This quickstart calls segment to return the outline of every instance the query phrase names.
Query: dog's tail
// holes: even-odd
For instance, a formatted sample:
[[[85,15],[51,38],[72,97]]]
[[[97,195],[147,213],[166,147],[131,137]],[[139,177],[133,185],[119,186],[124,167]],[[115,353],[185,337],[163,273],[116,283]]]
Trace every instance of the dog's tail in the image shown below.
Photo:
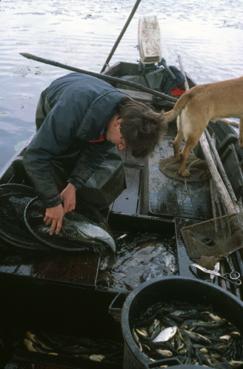
[[[175,119],[179,115],[182,110],[186,105],[191,98],[193,94],[192,94],[191,90],[188,90],[179,98],[174,106],[170,111],[164,113],[163,112],[161,116],[162,120],[164,126],[165,125]]]

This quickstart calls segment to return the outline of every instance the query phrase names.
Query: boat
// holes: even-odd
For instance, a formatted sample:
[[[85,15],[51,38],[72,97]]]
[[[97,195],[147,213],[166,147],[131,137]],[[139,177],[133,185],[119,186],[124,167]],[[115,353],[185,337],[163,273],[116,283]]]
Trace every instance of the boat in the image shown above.
[[[141,283],[153,278],[173,275],[192,278],[200,278],[228,290],[240,300],[243,300],[243,287],[225,279],[205,273],[201,270],[193,270],[189,249],[182,232],[197,224],[204,235],[216,217],[229,219],[222,200],[216,193],[212,178],[207,171],[205,176],[186,180],[162,170],[159,164],[173,155],[171,143],[177,130],[175,122],[169,126],[167,134],[149,157],[143,160],[136,160],[128,151],[123,156],[127,182],[127,187],[110,207],[108,223],[120,246],[118,259],[108,266],[109,260],[104,256],[86,251],[81,253],[38,253],[22,249],[17,245],[9,244],[0,237],[0,276],[1,310],[0,357],[1,367],[9,368],[122,368],[122,336],[120,322],[121,309],[127,295]],[[156,43],[149,43],[146,35],[140,39],[140,63],[120,62],[105,69],[104,77],[113,77],[112,83],[119,89],[123,89],[135,99],[151,104],[157,109],[169,110],[178,96],[185,91],[185,80],[193,87],[193,80],[175,66],[167,66]],[[243,156],[238,144],[237,134],[232,126],[219,121],[209,125],[208,133],[214,138],[221,161],[236,198],[236,202],[240,204],[242,198],[243,178],[241,165]],[[82,337],[81,343],[95,346],[107,343],[98,354],[87,351],[73,355],[52,353],[40,344],[39,349],[33,349],[36,337],[45,330],[61,336],[66,335],[73,350],[75,345],[70,337]],[[18,161],[23,152],[19,152],[1,171],[0,185],[11,184],[27,185]],[[243,273],[242,254],[240,248],[221,260],[219,272],[223,274],[233,271],[238,271],[242,279]],[[131,242],[131,248],[126,250],[125,259],[123,248],[131,233],[134,237]],[[203,154],[199,144],[195,151],[195,155],[202,160]],[[32,343],[32,349],[26,350],[26,343]],[[139,26],[141,31],[143,26],[141,21]],[[153,247],[148,243],[153,239]],[[112,347],[111,353],[106,347]],[[155,18],[148,22],[156,22]],[[164,94],[162,99],[158,93]]]

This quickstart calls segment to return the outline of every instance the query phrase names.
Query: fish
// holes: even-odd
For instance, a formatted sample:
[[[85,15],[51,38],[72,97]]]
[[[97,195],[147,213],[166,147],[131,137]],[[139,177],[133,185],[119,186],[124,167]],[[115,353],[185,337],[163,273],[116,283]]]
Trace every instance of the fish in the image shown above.
[[[162,356],[166,358],[168,357],[172,357],[173,355],[173,353],[169,350],[161,349],[157,349],[156,352]]]
[[[90,360],[93,361],[98,362],[102,362],[105,358],[105,356],[101,354],[91,354],[89,357]]]
[[[153,340],[154,343],[163,342],[165,342],[171,339],[176,333],[178,328],[176,327],[178,326],[172,326],[174,327],[169,327],[162,330]]]
[[[195,342],[201,343],[205,343],[207,344],[211,343],[211,340],[207,337],[206,337],[201,334],[188,330],[185,329],[184,332],[185,333]]]
[[[159,301],[145,309],[137,320],[132,330],[137,332],[137,342],[140,350],[151,359],[156,360],[163,358],[179,359],[181,364],[205,365],[210,367],[239,369],[243,367],[243,338],[241,333],[232,323],[222,316],[216,315],[211,306],[198,305],[192,306],[190,302],[173,301],[170,303],[163,303]],[[152,316],[152,325],[150,318]],[[146,333],[149,334],[147,338]]]
[[[138,346],[140,351],[143,352],[143,347],[137,334],[134,328],[133,331],[133,336]]]
[[[150,336],[152,340],[156,337],[157,337],[160,331],[161,331],[160,322],[158,319],[154,319],[152,324],[149,327],[148,331]]]
[[[231,337],[228,333],[227,335],[220,336],[219,339],[219,340],[223,340],[228,341],[232,338]]]
[[[54,238],[74,241],[77,246],[77,242],[81,244],[97,246],[102,245],[108,246],[112,253],[116,253],[116,242],[112,236],[105,228],[89,219],[83,215],[79,213],[75,212],[70,212],[65,215],[63,225],[61,230],[59,234],[50,236],[48,238],[49,232],[49,226],[44,225],[42,219],[42,224],[35,225],[37,231],[39,235],[43,234],[46,240],[47,236],[50,244]]]
[[[230,364],[232,368],[236,368],[239,369],[243,367],[243,362],[242,360],[236,361],[238,360],[232,360],[229,362],[229,366]]]
[[[146,329],[142,328],[141,329],[137,328],[136,330],[136,334],[137,332],[140,336],[144,337],[148,337],[148,333]]]
[[[72,212],[74,213],[67,214],[64,218],[64,225],[62,230],[62,234],[66,236],[71,235],[75,231],[75,240],[79,237],[83,237],[85,239],[93,240],[98,241],[109,246],[111,250],[115,253],[116,251],[116,244],[114,239],[110,233],[102,227],[87,218],[83,215],[78,213]]]

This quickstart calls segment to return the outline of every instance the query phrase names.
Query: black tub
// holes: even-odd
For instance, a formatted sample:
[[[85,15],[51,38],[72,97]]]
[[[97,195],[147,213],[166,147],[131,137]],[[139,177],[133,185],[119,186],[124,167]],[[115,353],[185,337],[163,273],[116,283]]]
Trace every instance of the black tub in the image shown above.
[[[192,303],[208,304],[212,305],[214,311],[233,323],[243,333],[243,303],[230,293],[223,289],[206,282],[191,278],[175,277],[158,278],[142,284],[136,289],[130,293],[125,302],[122,309],[122,330],[124,341],[124,360],[123,369],[130,369],[158,368],[162,362],[153,362],[143,353],[139,349],[132,335],[131,330],[132,323],[139,314],[143,310],[155,303],[161,301],[166,301],[175,300],[184,301]],[[186,367],[182,365],[178,365],[175,360],[168,359],[168,363],[163,362],[163,364],[167,364],[172,369],[181,369]],[[200,368],[200,366],[189,366],[191,368]]]

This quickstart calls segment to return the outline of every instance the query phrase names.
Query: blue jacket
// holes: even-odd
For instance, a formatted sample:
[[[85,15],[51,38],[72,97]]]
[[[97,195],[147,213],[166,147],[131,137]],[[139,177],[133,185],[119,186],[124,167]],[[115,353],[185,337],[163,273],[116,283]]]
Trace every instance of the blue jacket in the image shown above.
[[[87,184],[89,177],[100,165],[104,167],[104,161],[108,154],[113,156],[114,160],[117,160],[119,156],[114,145],[107,141],[102,144],[95,144],[88,141],[99,139],[100,135],[105,133],[107,125],[116,112],[118,106],[127,95],[120,92],[115,88],[104,81],[94,77],[77,73],[71,73],[55,80],[51,84],[42,94],[43,99],[47,101],[50,108],[41,126],[27,148],[24,155],[24,166],[34,185],[37,191],[40,195],[46,207],[56,206],[61,202],[58,187],[53,174],[53,164],[55,160],[63,162],[69,169],[70,174],[67,180],[75,185],[77,189]]]

